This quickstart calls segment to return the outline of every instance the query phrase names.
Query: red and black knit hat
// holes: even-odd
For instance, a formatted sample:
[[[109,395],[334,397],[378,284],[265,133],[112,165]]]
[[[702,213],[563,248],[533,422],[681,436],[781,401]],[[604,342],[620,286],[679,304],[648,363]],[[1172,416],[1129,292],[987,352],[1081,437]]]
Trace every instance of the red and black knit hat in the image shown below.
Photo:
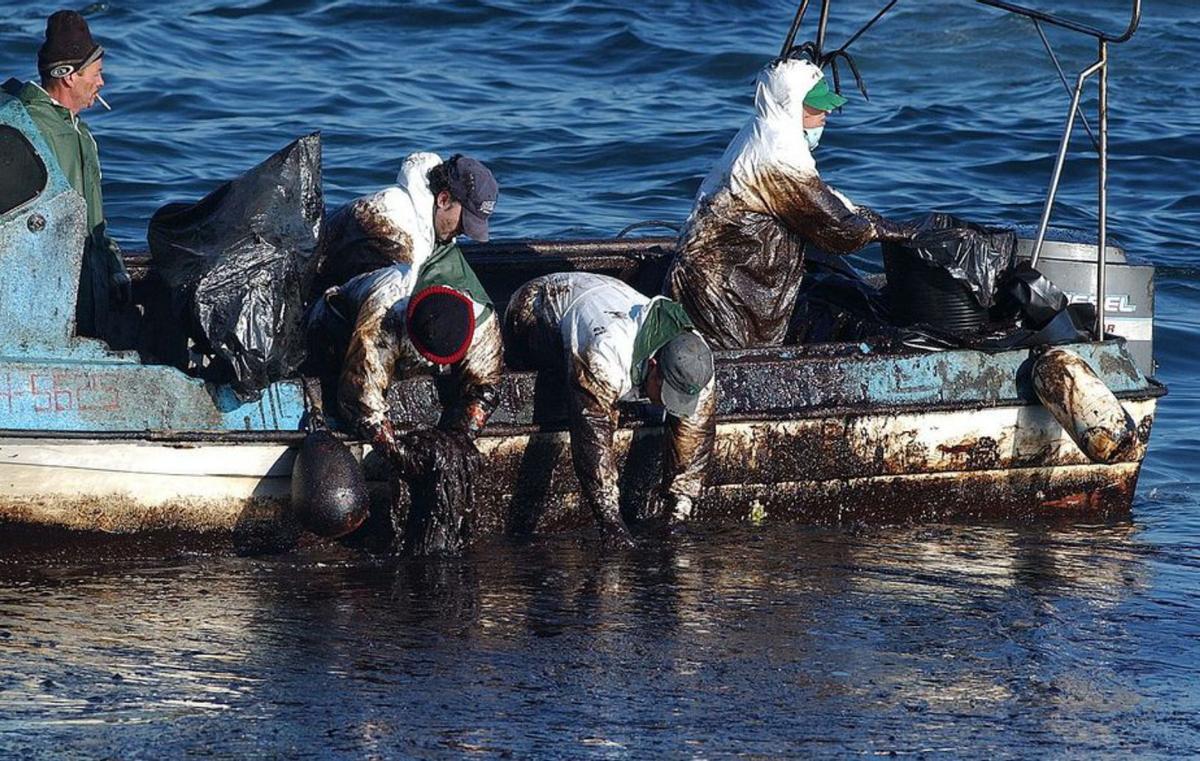
[[[452,365],[464,357],[472,341],[475,327],[475,305],[469,297],[449,287],[439,285],[425,288],[411,298],[406,311],[407,332],[410,340],[419,353],[432,363],[440,365]]]
[[[78,12],[67,10],[60,10],[51,15],[47,21],[45,41],[38,52],[38,68],[40,74],[60,79],[77,72],[99,59],[104,53],[104,49],[93,40],[86,21]]]

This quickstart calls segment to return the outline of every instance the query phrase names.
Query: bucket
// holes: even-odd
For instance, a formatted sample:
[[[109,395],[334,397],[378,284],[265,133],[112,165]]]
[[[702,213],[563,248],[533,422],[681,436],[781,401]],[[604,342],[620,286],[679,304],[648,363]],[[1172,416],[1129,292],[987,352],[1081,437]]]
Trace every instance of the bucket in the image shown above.
[[[943,269],[928,265],[906,246],[888,243],[883,245],[883,254],[887,283],[886,289],[889,306],[894,320],[901,325],[925,323],[945,332],[963,334],[979,332],[987,323],[988,311],[979,304],[965,283],[954,278]]]

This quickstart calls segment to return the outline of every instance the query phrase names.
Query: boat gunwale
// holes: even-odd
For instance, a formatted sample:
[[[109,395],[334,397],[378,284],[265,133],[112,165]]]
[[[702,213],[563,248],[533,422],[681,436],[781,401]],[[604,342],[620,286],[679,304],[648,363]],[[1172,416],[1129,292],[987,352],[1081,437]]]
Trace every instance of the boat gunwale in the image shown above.
[[[556,257],[579,258],[619,258],[639,260],[649,257],[660,257],[672,253],[677,241],[677,236],[662,237],[657,236],[630,238],[601,237],[558,239],[536,238],[520,238],[491,241],[487,243],[466,243],[459,246],[470,263],[503,264],[527,264]],[[124,260],[129,268],[148,271],[153,268],[153,255],[149,250],[123,251]]]
[[[299,445],[307,434],[303,429],[266,431],[241,430],[219,431],[95,431],[0,429],[0,445],[6,440],[81,441],[138,441],[157,444],[268,444]],[[716,415],[717,424],[770,423],[828,418],[846,418],[927,413],[967,412],[1008,407],[1041,407],[1040,402],[1015,397],[983,403],[978,402],[900,403],[869,407],[844,405],[779,412],[766,412],[757,415],[739,414]],[[566,421],[527,424],[499,424],[488,426],[479,438],[507,438],[568,431]],[[1119,401],[1140,402],[1160,399],[1168,393],[1164,385],[1151,378],[1146,388],[1113,393]],[[622,422],[621,428],[632,430],[660,425],[635,419]],[[366,444],[363,439],[335,431],[335,435],[346,442]]]

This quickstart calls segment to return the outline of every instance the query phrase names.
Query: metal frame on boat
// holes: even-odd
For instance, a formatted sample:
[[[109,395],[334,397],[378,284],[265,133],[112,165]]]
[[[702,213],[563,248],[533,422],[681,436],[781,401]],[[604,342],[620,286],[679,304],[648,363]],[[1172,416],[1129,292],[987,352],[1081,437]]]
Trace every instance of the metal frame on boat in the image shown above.
[[[778,519],[817,523],[1003,518],[1110,517],[1129,511],[1145,446],[1109,463],[1090,460],[1038,397],[1029,374],[1038,350],[921,352],[852,343],[729,351],[718,354],[718,424],[714,458],[695,517],[702,521]],[[298,381],[274,383],[257,402],[242,403],[227,389],[73,335],[73,313],[83,237],[83,201],[70,189],[36,129],[15,100],[2,99],[0,109],[5,151],[23,145],[47,167],[45,184],[0,218],[0,523],[123,532],[159,529],[226,532],[288,525],[289,479],[305,406]],[[561,391],[528,373],[507,373],[501,391],[501,405],[478,445],[488,466],[480,476],[478,531],[492,534],[554,531],[588,524],[571,465]],[[660,238],[580,241],[519,241],[466,247],[467,256],[501,309],[514,289],[530,277],[565,269],[608,273],[655,292],[675,241]],[[1100,210],[1096,294],[1106,294],[1107,45],[1130,38],[1141,15],[1138,0],[1128,32],[1116,37],[998,0],[977,1],[1098,37],[1101,58],[1079,77],[1032,256],[1040,258],[1083,81],[1100,72]],[[1136,425],[1142,445],[1148,441],[1157,399],[1166,392],[1117,337],[1071,346],[1115,396]],[[636,515],[657,472],[660,428],[630,413],[617,433],[625,511]],[[390,397],[404,419],[435,422],[440,400],[436,381],[420,377],[394,385]],[[352,443],[383,506],[390,488],[388,471],[359,443]],[[134,256],[130,267],[141,281],[149,262]],[[822,43],[830,0],[825,0],[818,38]]]

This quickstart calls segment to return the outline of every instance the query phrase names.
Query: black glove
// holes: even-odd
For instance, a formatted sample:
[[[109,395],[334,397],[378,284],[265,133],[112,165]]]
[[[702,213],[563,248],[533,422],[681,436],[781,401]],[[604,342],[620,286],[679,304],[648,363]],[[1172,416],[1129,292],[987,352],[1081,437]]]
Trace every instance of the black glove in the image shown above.
[[[693,499],[685,495],[667,492],[663,491],[662,487],[657,487],[649,494],[643,513],[640,517],[646,519],[657,519],[671,525],[680,524],[688,522],[692,516],[694,505]]]
[[[499,392],[494,386],[486,385],[474,390],[470,397],[460,399],[442,418],[438,427],[443,430],[464,432],[472,441],[479,436],[492,414],[499,404]]]
[[[361,430],[364,435],[370,442],[374,450],[389,460],[395,462],[403,456],[405,449],[398,436],[393,425],[390,420],[385,419],[379,423],[363,426]]]
[[[680,494],[668,494],[665,499],[666,505],[670,512],[668,517],[674,523],[686,523],[691,519],[694,508],[694,502],[692,498],[688,496]]]
[[[631,548],[637,545],[623,520],[618,517],[614,520],[601,520],[599,525],[602,550],[614,550]]]
[[[121,306],[131,303],[132,299],[132,285],[130,276],[126,271],[112,273],[110,277],[110,298],[115,305]]]
[[[874,210],[868,207],[859,207],[859,214],[871,222],[875,230],[875,240],[892,243],[905,243],[911,241],[916,235],[918,231],[915,226],[894,221],[884,217]]]

